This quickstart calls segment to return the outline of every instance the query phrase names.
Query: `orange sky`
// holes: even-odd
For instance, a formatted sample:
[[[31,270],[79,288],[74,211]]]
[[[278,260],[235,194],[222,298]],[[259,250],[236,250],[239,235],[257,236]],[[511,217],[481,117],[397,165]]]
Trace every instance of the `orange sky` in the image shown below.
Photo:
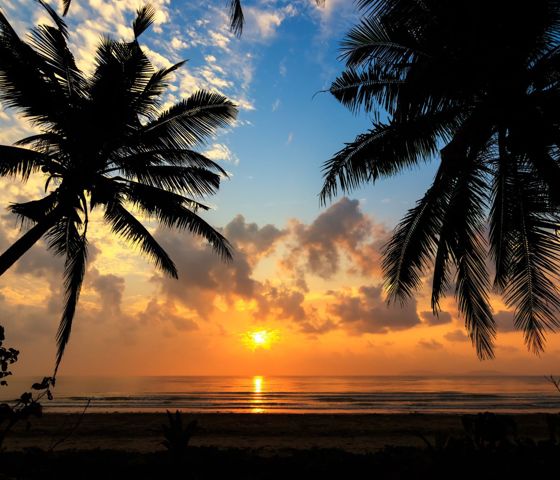
[[[293,219],[285,225],[258,225],[238,215],[222,228],[237,248],[234,263],[224,265],[211,251],[186,233],[155,230],[155,234],[168,250],[180,270],[180,280],[164,279],[133,249],[112,236],[95,215],[90,228],[92,256],[72,336],[60,374],[115,375],[242,375],[451,373],[458,374],[479,371],[542,374],[556,373],[560,352],[559,335],[549,335],[547,353],[538,358],[526,352],[520,332],[513,332],[511,315],[496,297],[493,303],[500,328],[496,360],[479,362],[465,335],[452,298],[446,298],[439,320],[429,314],[429,300],[425,291],[403,308],[387,308],[384,302],[379,269],[379,251],[390,230],[362,211],[359,201],[343,198],[328,208],[309,224]],[[0,279],[0,307],[9,344],[22,350],[15,374],[50,374],[55,349],[54,338],[61,308],[61,263],[39,244]],[[242,334],[253,329],[277,330],[279,339],[269,350],[246,348]],[[5,248],[18,233],[13,219],[5,215],[1,218],[0,247]],[[4,181],[3,190],[12,198],[37,193],[38,183],[24,186]]]

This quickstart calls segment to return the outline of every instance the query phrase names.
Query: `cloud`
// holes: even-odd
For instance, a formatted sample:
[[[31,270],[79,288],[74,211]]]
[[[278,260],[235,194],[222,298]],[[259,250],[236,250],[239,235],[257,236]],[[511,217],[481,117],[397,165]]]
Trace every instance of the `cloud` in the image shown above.
[[[245,7],[246,25],[244,34],[251,40],[267,41],[275,36],[278,29],[285,19],[298,15],[298,11],[292,3],[280,8],[273,8],[269,7],[265,9],[254,7]]]
[[[198,330],[199,326],[193,319],[180,313],[174,302],[168,301],[164,303],[160,303],[156,298],[151,298],[144,311],[139,314],[139,319],[142,323],[151,325],[155,324],[164,325],[170,322],[175,328],[177,330],[184,332]]]
[[[254,268],[259,259],[273,252],[278,241],[285,233],[270,225],[259,227],[253,223],[247,223],[243,217],[238,214],[224,229],[224,233],[235,249],[233,262],[226,264],[214,253],[209,246],[186,232],[161,229],[155,234],[175,262],[179,272],[179,280],[157,277],[157,281],[161,286],[161,295],[184,306],[203,318],[209,318],[210,314],[216,310],[216,301],[218,297],[231,307],[239,299],[250,301],[262,294],[263,285],[252,277]]]
[[[463,330],[459,329],[446,333],[444,336],[445,339],[451,342],[466,342],[470,340]]]
[[[202,153],[211,160],[218,161],[225,161],[237,166],[239,163],[239,158],[231,151],[227,145],[219,143],[215,143],[210,146],[210,148]]]
[[[386,241],[388,233],[384,226],[376,223],[361,211],[359,201],[343,197],[315,219],[309,226],[297,221],[293,221],[291,229],[296,242],[291,245],[291,254],[282,261],[287,268],[295,270],[297,266],[302,264],[306,271],[325,279],[331,278],[341,270],[343,259],[348,259],[351,265],[347,273],[371,276],[380,274],[379,268],[381,257],[380,251],[382,246]]]
[[[496,323],[497,331],[506,333],[518,331],[514,324],[514,313],[511,311],[499,311],[494,314],[494,319]]]
[[[270,255],[275,249],[279,240],[287,235],[287,231],[278,229],[275,225],[270,224],[260,227],[255,223],[247,223],[243,215],[237,215],[233,220],[228,223],[224,229],[225,236],[231,241],[248,257],[250,262],[254,262],[267,255]]]
[[[439,312],[438,315],[434,315],[432,311],[423,311],[419,313],[421,317],[425,323],[431,326],[447,324],[452,322],[452,317],[450,313],[443,311]]]
[[[416,310],[416,302],[413,298],[402,307],[388,306],[385,302],[382,295],[382,288],[378,286],[361,286],[357,293],[331,292],[334,301],[328,305],[328,312],[336,318],[342,326],[354,334],[373,333],[385,334],[394,331],[409,329],[421,323]]]
[[[105,318],[107,318],[107,316],[117,318],[121,313],[121,307],[125,285],[125,278],[112,274],[102,275],[96,270],[89,273],[89,282],[93,289],[99,296],[100,301],[99,306]]]
[[[425,349],[430,350],[441,350],[443,349],[443,345],[439,342],[433,339],[428,340],[422,339],[418,342],[418,346]]]

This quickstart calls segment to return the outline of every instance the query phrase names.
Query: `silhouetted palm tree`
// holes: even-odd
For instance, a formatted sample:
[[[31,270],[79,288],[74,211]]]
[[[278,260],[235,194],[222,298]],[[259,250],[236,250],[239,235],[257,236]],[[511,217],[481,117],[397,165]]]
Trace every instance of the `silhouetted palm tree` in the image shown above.
[[[184,62],[156,71],[136,40],[151,25],[155,11],[149,7],[141,8],[133,24],[135,40],[127,44],[106,38],[101,41],[96,51],[92,76],[86,76],[79,70],[67,45],[68,34],[64,21],[47,5],[43,5],[57,26],[40,25],[32,30],[27,43],[20,39],[0,11],[0,101],[19,112],[42,131],[38,134],[22,139],[14,146],[0,146],[0,175],[18,177],[25,181],[34,173],[41,172],[46,176],[46,194],[42,199],[10,205],[10,210],[32,227],[0,257],[0,276],[43,235],[47,240],[49,249],[56,254],[65,256],[64,284],[66,292],[64,309],[57,336],[58,351],[56,361],[57,369],[69,338],[73,319],[86,268],[88,215],[93,209],[101,209],[113,232],[140,248],[165,274],[177,278],[175,264],[146,228],[129,210],[132,205],[143,214],[167,226],[187,230],[206,239],[225,260],[231,257],[230,245],[224,237],[197,215],[198,209],[208,209],[196,199],[216,192],[226,171],[203,155],[191,150],[220,128],[229,124],[236,118],[237,108],[228,100],[219,94],[200,91],[160,113],[161,101],[171,76]]]
[[[373,129],[357,137],[324,165],[324,184],[320,196],[322,203],[336,195],[339,188],[345,192],[365,183],[394,175],[439,153],[440,164],[432,186],[397,226],[385,252],[383,264],[389,301],[408,299],[421,284],[429,266],[433,266],[432,307],[437,314],[440,297],[454,284],[459,310],[464,314],[468,331],[481,359],[492,357],[495,326],[488,294],[492,285],[486,263],[489,252],[495,269],[493,286],[502,293],[508,306],[515,307],[515,326],[523,331],[528,348],[537,353],[543,349],[546,331],[558,327],[559,296],[554,281],[558,278],[559,244],[555,234],[559,224],[560,186],[560,2],[548,0],[525,2],[466,0],[357,0],[364,18],[349,32],[341,47],[347,67],[329,90],[347,108],[374,113]],[[389,120],[380,121],[385,111]]]

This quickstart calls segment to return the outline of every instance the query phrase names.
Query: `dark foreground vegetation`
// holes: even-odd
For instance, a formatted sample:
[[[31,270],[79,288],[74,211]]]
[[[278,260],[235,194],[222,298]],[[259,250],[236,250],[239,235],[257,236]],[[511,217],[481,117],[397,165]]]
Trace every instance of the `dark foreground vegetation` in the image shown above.
[[[0,479],[111,479],[132,478],[143,479],[166,478],[218,479],[231,478],[258,479],[309,478],[337,479],[352,478],[452,478],[456,479],[489,478],[538,478],[551,471],[560,456],[560,446],[549,443],[536,444],[530,441],[517,445],[503,445],[493,448],[478,449],[459,439],[441,447],[388,447],[372,454],[355,454],[336,449],[288,450],[269,455],[258,451],[235,449],[220,449],[213,447],[192,447],[180,463],[173,462],[168,452],[138,453],[109,450],[48,452],[32,449],[21,452],[5,452],[0,455]]]
[[[339,448],[307,448],[295,447],[305,432],[294,435],[292,447],[274,449],[259,447],[258,435],[254,439],[253,448],[240,448],[208,446],[191,446],[190,441],[192,436],[204,435],[204,427],[177,414],[168,414],[168,425],[164,425],[158,436],[160,449],[152,452],[129,451],[104,448],[55,450],[34,447],[0,452],[0,479],[119,479],[123,478],[144,479],[168,478],[211,479],[237,478],[248,479],[314,478],[328,479],[367,478],[396,479],[405,478],[456,479],[543,478],[557,463],[560,453],[560,416],[556,414],[535,416],[546,421],[536,437],[523,436],[524,424],[517,421],[513,416],[488,413],[461,416],[461,430],[447,431],[436,421],[431,430],[417,430],[414,435],[421,442],[413,446],[386,446],[376,450],[373,443],[370,451],[363,453],[352,452],[344,449],[346,439],[340,430],[338,437]],[[400,416],[394,415],[396,423]]]

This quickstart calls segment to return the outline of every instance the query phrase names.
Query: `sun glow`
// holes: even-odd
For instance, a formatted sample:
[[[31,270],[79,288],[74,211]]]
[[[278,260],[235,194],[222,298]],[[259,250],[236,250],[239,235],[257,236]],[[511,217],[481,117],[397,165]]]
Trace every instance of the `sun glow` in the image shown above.
[[[252,350],[263,349],[269,350],[271,346],[277,342],[279,338],[278,332],[275,330],[271,330],[262,329],[246,332],[243,336],[243,342],[246,346]]]

